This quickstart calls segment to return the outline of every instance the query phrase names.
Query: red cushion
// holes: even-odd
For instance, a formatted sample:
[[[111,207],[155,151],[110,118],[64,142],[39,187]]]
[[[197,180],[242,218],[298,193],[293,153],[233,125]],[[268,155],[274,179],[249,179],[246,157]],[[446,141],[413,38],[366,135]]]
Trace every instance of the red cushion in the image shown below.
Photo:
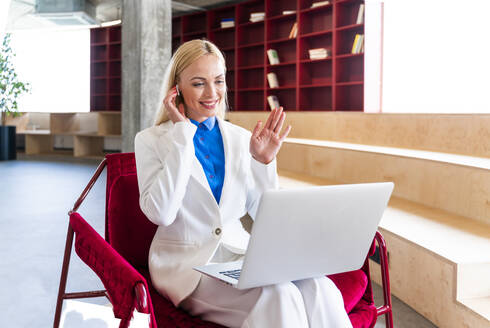
[[[366,301],[361,299],[367,284],[367,279],[365,273],[361,270],[328,276],[341,291],[344,301],[346,310],[352,323],[354,328],[364,328],[373,327],[376,321],[376,315],[377,311],[375,305]],[[174,306],[171,302],[162,296],[153,288],[152,284],[149,284],[151,298],[158,327],[198,327],[215,328],[223,326],[204,321],[196,317],[192,317],[183,310]],[[149,281],[151,280],[148,270],[139,268],[139,272]]]
[[[147,267],[149,249],[155,233],[157,226],[150,222],[142,212],[139,206],[139,192],[136,174],[119,176],[112,185],[108,199],[107,210],[107,225],[109,241],[112,247],[118,251],[126,260],[136,267]]]
[[[366,275],[364,271],[360,270],[331,275],[328,276],[335,284],[339,289],[343,297],[344,301],[344,305],[347,313],[350,313],[352,310],[361,299],[365,292],[368,284],[368,280]]]
[[[377,316],[377,309],[375,305],[366,301],[362,298],[359,302],[349,314],[349,318],[354,328],[372,328],[376,324]]]
[[[174,306],[171,302],[159,294],[150,282],[149,288],[155,316],[158,327],[169,327],[182,328],[186,327],[205,328],[224,328],[223,326],[202,320],[197,317],[193,317],[183,310]],[[140,269],[139,272],[145,277],[148,282],[152,281],[147,269]]]

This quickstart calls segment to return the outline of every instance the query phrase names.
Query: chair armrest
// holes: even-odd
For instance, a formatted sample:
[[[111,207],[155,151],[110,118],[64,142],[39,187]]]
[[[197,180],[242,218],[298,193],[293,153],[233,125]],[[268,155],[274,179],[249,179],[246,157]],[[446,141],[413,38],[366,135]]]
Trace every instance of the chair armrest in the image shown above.
[[[146,288],[144,284],[142,283],[137,283],[135,287],[134,288],[136,300],[136,309],[138,312],[145,313],[150,313],[150,311],[148,305],[148,297]]]
[[[129,321],[135,308],[140,312],[146,313],[150,313],[148,296],[147,291],[147,284],[145,278],[115,250],[77,213],[73,212],[70,216],[70,223],[75,233],[75,250],[81,260],[85,262],[100,278],[106,289],[114,310],[115,317]]]

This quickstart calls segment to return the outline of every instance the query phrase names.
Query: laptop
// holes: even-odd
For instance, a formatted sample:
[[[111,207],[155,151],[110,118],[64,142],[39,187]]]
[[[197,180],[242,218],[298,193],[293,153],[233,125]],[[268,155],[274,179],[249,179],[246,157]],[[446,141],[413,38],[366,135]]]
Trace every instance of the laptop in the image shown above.
[[[272,190],[263,193],[252,229],[245,257],[240,261],[212,264],[197,267],[193,269],[239,289],[251,288],[356,270],[362,267],[374,238],[377,229],[394,187],[392,182],[307,187],[303,188]]]

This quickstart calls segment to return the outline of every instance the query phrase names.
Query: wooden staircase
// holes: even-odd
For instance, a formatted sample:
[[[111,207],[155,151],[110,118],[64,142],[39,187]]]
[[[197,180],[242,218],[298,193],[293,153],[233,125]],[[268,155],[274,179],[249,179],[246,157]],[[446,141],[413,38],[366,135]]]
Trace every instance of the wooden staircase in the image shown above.
[[[490,115],[375,114],[355,113],[310,113],[288,113],[288,123],[293,125],[293,130],[278,155],[278,165],[282,187],[385,181],[394,181],[395,189],[379,228],[386,240],[389,252],[392,293],[439,327],[490,327]],[[258,119],[265,120],[268,112],[233,112],[228,115],[230,121],[251,130]],[[379,266],[373,262],[373,280],[380,282]]]

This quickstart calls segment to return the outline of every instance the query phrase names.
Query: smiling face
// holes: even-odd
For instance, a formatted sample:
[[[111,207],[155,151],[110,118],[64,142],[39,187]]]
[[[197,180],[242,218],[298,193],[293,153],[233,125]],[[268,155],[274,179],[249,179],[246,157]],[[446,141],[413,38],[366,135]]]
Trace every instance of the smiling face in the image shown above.
[[[196,121],[201,122],[217,114],[218,110],[225,98],[226,89],[225,74],[225,69],[223,63],[214,55],[211,54],[202,56],[181,72],[178,82],[179,89],[184,99],[187,117]]]

